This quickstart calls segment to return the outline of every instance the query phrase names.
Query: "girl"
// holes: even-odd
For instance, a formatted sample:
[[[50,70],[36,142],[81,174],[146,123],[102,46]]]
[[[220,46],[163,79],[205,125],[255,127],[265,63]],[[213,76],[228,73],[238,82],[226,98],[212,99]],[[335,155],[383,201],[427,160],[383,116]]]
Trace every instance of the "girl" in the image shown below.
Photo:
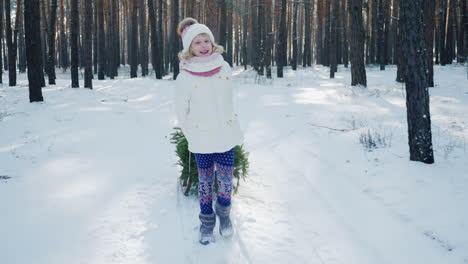
[[[230,217],[234,156],[234,147],[242,143],[242,135],[237,117],[233,110],[232,93],[232,75],[231,68],[221,55],[223,48],[216,44],[212,33],[208,27],[198,23],[194,18],[186,18],[178,25],[178,33],[183,43],[183,49],[179,54],[181,72],[178,76],[176,83],[176,109],[178,122],[188,142],[189,151],[195,154],[199,178],[200,226],[200,243],[206,245],[214,241],[213,231],[216,221],[215,212],[220,222],[219,231],[222,237],[231,237],[233,232]],[[217,172],[218,192],[214,211],[212,204],[212,191],[215,167]]]

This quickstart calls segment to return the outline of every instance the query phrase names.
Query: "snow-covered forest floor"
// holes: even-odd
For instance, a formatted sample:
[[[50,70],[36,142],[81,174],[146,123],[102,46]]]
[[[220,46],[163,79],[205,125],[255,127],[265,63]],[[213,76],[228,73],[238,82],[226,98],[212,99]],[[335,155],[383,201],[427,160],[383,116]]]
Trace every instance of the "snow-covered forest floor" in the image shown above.
[[[195,197],[184,197],[178,188],[177,179],[179,172],[174,146],[169,141],[175,122],[173,99],[174,82],[167,80],[156,80],[152,77],[129,79],[125,68],[118,79],[93,82],[95,90],[70,88],[70,73],[58,73],[57,85],[43,88],[44,103],[29,103],[26,74],[19,75],[18,87],[0,86],[0,264],[142,263],[285,263],[344,264],[468,264],[468,100],[467,69],[462,66],[435,67],[435,87],[430,89],[433,143],[436,163],[431,165],[409,161],[404,86],[395,82],[396,68],[390,67],[385,71],[367,67],[368,88],[350,87],[350,70],[340,67],[335,79],[328,79],[328,68],[318,66],[296,71],[287,70],[284,79],[258,78],[252,70],[234,69],[235,102],[245,136],[245,148],[249,153],[250,168],[248,178],[240,183],[240,189],[233,202],[233,217],[236,233],[232,240],[222,240],[216,232],[217,242],[203,247],[197,243],[198,205]]]

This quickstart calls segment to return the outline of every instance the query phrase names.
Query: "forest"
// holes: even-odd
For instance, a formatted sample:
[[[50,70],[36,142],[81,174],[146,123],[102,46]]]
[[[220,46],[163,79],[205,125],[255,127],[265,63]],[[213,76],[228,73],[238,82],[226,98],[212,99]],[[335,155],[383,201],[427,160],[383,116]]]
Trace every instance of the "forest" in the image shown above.
[[[468,0],[0,0],[0,202],[0,263],[70,264],[227,263],[394,264],[468,264],[468,210],[462,210],[468,202]],[[190,152],[177,115],[175,94],[185,80],[192,92],[209,83],[212,93],[191,93],[205,100],[199,105],[211,106],[206,94],[218,94],[218,87],[227,89],[243,138],[242,145],[237,145],[231,217],[234,235],[226,240],[215,227],[215,242],[203,247],[199,242],[200,223],[197,181],[183,179],[184,174],[199,180],[195,153]],[[223,66],[223,77],[189,76],[178,56],[184,46],[176,31],[180,21],[190,16],[209,27],[217,43],[224,47],[223,57],[215,54]],[[223,138],[227,133],[216,133],[212,138]]]
[[[200,1],[178,0],[96,0],[92,1],[66,0],[15,1],[0,0],[1,16],[0,22],[1,52],[0,67],[8,72],[8,86],[16,86],[17,72],[28,72],[30,102],[43,100],[41,88],[55,83],[57,70],[70,73],[71,87],[79,87],[79,75],[84,76],[84,87],[92,89],[94,80],[114,79],[118,74],[120,68],[129,67],[131,78],[153,74],[158,80],[170,74],[175,80],[179,72],[178,54],[181,49],[181,41],[176,32],[179,21],[186,17],[194,17],[211,28],[218,43],[225,48],[223,56],[231,66],[251,67],[261,76],[283,78],[283,67],[289,67],[293,70],[319,65],[329,67],[329,77],[333,79],[340,65],[351,68],[351,85],[367,86],[366,65],[378,65],[383,72],[387,65],[396,65],[398,70],[394,80],[406,84],[407,93],[409,134],[414,136],[414,141],[410,139],[410,146],[420,146],[413,151],[411,159],[432,163],[428,87],[434,87],[434,65],[464,64],[468,56],[467,2],[463,0],[400,1],[396,0],[307,0],[303,1],[239,0],[212,0]],[[417,153],[427,153],[423,158]]]
[[[181,48],[180,38],[175,33],[178,22],[185,17],[194,17],[211,28],[217,41],[225,48],[225,58],[232,65],[241,65],[254,68],[260,75],[272,76],[272,66],[277,66],[276,76],[282,77],[282,67],[291,66],[293,70],[299,66],[306,67],[316,64],[330,66],[330,78],[335,74],[338,64],[346,67],[355,60],[367,65],[378,64],[383,71],[386,65],[402,65],[403,30],[404,22],[401,18],[403,2],[396,0],[307,0],[300,1],[242,0],[91,0],[87,1],[71,0],[50,0],[26,1],[18,0],[0,0],[2,18],[0,19],[2,67],[9,72],[7,81],[11,87],[16,84],[15,71],[25,72],[27,67],[27,47],[28,39],[35,43],[33,53],[38,55],[33,67],[40,68],[40,79],[48,78],[48,84],[54,84],[55,70],[70,71],[73,87],[78,86],[77,71],[85,70],[85,87],[91,88],[94,74],[99,80],[116,77],[119,67],[129,65],[132,77],[148,75],[150,70],[159,78],[172,73],[175,77],[179,72],[177,54]],[[463,0],[422,0],[418,11],[424,11],[420,23],[424,25],[425,48],[429,73],[428,77],[429,87],[432,82],[432,64],[464,63],[467,56],[467,3]],[[365,84],[365,76],[360,76],[355,83]],[[400,70],[396,80],[404,81]]]

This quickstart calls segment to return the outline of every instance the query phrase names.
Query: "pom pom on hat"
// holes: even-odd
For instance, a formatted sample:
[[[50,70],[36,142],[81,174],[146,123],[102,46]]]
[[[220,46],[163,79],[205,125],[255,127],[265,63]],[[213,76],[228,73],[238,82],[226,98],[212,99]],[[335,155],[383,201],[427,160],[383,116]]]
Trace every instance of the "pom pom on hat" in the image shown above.
[[[183,44],[183,52],[188,52],[190,48],[191,43],[195,37],[199,35],[199,34],[206,33],[209,37],[212,42],[215,43],[214,38],[214,37],[211,31],[206,25],[197,23],[185,27],[183,30],[181,35]]]

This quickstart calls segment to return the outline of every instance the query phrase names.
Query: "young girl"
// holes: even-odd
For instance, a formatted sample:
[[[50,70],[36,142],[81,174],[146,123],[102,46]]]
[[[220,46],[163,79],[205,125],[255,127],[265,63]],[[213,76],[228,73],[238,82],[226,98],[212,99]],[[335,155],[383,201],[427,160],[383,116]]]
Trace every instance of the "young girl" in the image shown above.
[[[216,221],[215,212],[220,222],[219,231],[222,237],[230,237],[233,232],[230,217],[234,156],[234,147],[242,143],[242,135],[237,117],[233,110],[232,93],[232,75],[231,68],[221,55],[223,48],[216,44],[212,33],[208,27],[198,23],[194,18],[186,18],[178,25],[178,33],[183,43],[183,50],[179,53],[181,73],[177,76],[176,87],[176,109],[179,125],[188,141],[189,151],[195,154],[199,178],[200,226],[200,243],[206,245],[214,241],[213,231]],[[214,175],[215,167],[217,172],[218,192],[214,211],[212,203]]]

